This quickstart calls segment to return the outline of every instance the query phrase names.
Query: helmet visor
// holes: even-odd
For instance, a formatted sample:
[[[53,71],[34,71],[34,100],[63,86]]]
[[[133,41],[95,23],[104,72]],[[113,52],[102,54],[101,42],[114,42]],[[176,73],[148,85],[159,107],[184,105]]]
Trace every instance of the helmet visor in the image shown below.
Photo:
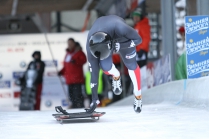
[[[100,58],[100,60],[106,59],[111,54],[112,50],[110,46],[110,44],[106,44],[102,43],[104,44],[99,44],[91,46],[90,47],[91,54],[96,58]]]

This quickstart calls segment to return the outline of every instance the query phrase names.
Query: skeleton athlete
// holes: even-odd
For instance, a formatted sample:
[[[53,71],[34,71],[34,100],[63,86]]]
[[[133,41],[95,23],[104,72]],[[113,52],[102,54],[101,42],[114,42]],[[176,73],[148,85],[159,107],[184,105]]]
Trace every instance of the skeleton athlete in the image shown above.
[[[90,108],[88,111],[90,113],[94,111],[99,103],[98,94],[97,96],[98,80],[99,73],[100,67],[104,73],[113,77],[112,84],[112,89],[115,95],[119,95],[122,93],[120,73],[116,68],[112,60],[112,54],[115,52],[119,53],[125,65],[128,69],[129,75],[131,78],[134,88],[134,104],[133,104],[135,112],[140,113],[142,109],[142,101],[140,81],[140,69],[136,61],[136,46],[142,42],[141,38],[138,34],[133,28],[126,24],[123,19],[115,15],[110,15],[108,16],[104,16],[97,19],[94,23],[88,34],[86,46],[87,54],[91,76],[92,101]]]

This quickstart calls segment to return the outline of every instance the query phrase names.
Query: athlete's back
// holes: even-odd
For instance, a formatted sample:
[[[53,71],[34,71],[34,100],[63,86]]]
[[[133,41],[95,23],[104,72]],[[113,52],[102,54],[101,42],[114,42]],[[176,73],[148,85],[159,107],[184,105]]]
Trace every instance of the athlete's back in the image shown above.
[[[141,41],[141,39],[137,32],[131,27],[125,23],[125,22],[122,18],[115,15],[110,15],[106,16],[103,16],[99,18],[93,23],[92,27],[89,32],[87,40],[88,43],[88,41],[93,34],[97,32],[104,32],[111,36],[112,39],[117,41],[118,42],[122,43],[127,41],[129,40],[133,40],[135,44],[139,44]]]

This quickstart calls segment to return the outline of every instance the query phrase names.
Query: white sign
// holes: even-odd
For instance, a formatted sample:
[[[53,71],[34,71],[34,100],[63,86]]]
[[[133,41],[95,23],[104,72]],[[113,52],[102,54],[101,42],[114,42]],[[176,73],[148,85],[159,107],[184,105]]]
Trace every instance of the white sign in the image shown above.
[[[0,111],[5,109],[10,110],[18,110],[19,98],[16,92],[20,92],[20,86],[15,85],[14,81],[21,76],[26,69],[29,63],[33,60],[32,55],[34,51],[40,51],[42,56],[41,58],[46,64],[43,85],[41,106],[41,110],[46,110],[50,109],[50,110],[54,109],[54,106],[59,105],[66,106],[66,94],[67,90],[65,85],[65,94],[62,86],[60,80],[57,75],[57,70],[59,71],[63,67],[63,63],[66,52],[65,50],[67,46],[67,39],[71,38],[80,43],[82,47],[82,49],[86,55],[86,48],[85,50],[86,40],[88,32],[84,32],[80,33],[53,33],[47,34],[47,38],[49,42],[50,48],[47,42],[45,34],[35,34],[13,35],[0,35],[0,76],[1,74],[0,83]],[[84,67],[84,72],[88,70],[87,62]],[[62,80],[62,84],[66,84]]]

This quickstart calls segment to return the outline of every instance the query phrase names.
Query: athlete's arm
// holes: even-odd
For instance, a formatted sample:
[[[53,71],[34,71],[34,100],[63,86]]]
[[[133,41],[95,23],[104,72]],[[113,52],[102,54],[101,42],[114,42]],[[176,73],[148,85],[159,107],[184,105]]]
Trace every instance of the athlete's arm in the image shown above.
[[[96,102],[98,99],[98,92],[97,94],[98,86],[98,80],[100,67],[99,66],[99,59],[96,58],[91,54],[88,43],[86,46],[87,54],[88,64],[91,75],[91,82],[90,86],[91,84],[92,96],[92,102]]]
[[[132,40],[135,44],[136,45],[140,44],[142,41],[141,37],[140,37],[136,31],[137,30],[135,30],[131,27],[125,23],[121,22],[119,23],[121,24],[116,25],[116,29],[115,30],[116,34],[120,35],[122,37],[127,38],[127,40]]]

